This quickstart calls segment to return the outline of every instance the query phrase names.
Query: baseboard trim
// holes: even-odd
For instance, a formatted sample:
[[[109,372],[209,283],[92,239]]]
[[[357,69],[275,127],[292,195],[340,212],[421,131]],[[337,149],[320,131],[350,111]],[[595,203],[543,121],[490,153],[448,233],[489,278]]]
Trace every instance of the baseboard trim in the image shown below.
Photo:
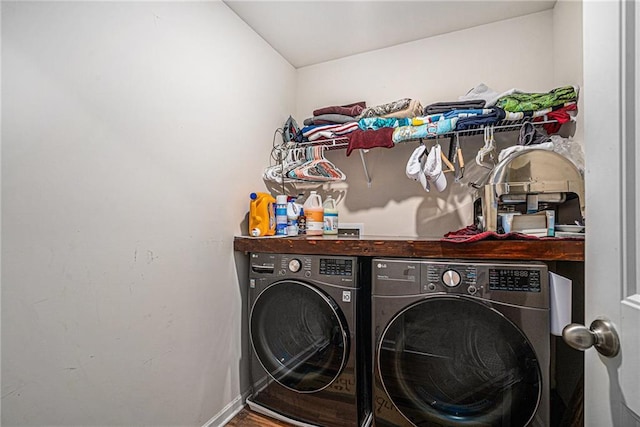
[[[246,400],[250,393],[251,392],[247,391],[246,392],[238,396],[231,402],[222,409],[219,413],[215,415],[208,421],[202,427],[220,427],[224,426],[244,408]]]

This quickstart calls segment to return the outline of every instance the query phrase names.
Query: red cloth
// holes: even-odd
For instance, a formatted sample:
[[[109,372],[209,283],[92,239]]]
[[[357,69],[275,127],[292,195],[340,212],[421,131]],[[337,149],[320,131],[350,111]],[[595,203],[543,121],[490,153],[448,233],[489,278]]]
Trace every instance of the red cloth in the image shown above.
[[[326,114],[338,114],[355,117],[359,115],[363,111],[366,106],[366,102],[358,102],[356,103],[350,104],[342,106],[331,106],[318,109],[313,111],[313,116],[318,116]]]
[[[578,104],[574,103],[553,111],[546,114],[547,119],[556,120],[556,123],[548,123],[543,125],[543,129],[544,128],[548,135],[554,134],[558,132],[562,124],[570,121],[571,115],[567,112],[577,110],[577,105]],[[534,122],[543,120],[545,116],[533,118]]]
[[[458,243],[466,243],[489,239],[497,239],[501,240],[510,239],[516,239],[539,240],[539,237],[518,233],[510,233],[502,234],[492,231],[481,232],[476,225],[471,225],[462,229],[446,233],[441,240],[442,241]]]
[[[349,156],[354,149],[368,149],[378,147],[392,148],[394,145],[392,138],[394,128],[383,128],[376,130],[364,130],[358,129],[346,135],[349,140],[346,155]]]
[[[446,233],[440,241],[456,243],[469,243],[487,239],[491,240],[495,239],[500,240],[583,240],[579,238],[565,237],[561,238],[553,237],[540,237],[514,232],[502,234],[492,231],[481,232],[476,225],[471,225],[462,229]]]

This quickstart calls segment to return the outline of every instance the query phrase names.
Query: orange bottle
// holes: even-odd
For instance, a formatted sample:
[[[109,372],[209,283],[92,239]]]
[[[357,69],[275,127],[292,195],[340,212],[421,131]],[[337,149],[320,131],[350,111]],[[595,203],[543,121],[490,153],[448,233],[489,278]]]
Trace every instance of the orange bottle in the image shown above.
[[[263,236],[270,236],[274,235],[276,230],[275,211],[275,205],[276,199],[272,197],[269,193],[251,193],[250,197],[249,224],[249,234],[254,237]]]

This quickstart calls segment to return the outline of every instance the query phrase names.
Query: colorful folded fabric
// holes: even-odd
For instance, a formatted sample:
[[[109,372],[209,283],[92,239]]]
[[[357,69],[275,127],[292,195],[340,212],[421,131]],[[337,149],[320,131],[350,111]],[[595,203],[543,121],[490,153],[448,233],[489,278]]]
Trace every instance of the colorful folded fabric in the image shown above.
[[[530,111],[535,111],[564,104],[564,103],[577,100],[578,96],[578,90],[573,86],[563,86],[552,90],[546,93],[533,93],[515,92],[509,95],[501,97],[497,101],[495,105],[507,111],[513,112]]]
[[[408,140],[433,137],[453,131],[456,127],[456,122],[460,119],[456,118],[449,119],[443,119],[434,123],[429,123],[418,126],[404,126],[393,129],[393,142],[396,143]]]
[[[411,125],[411,119],[407,118],[393,118],[371,117],[367,117],[359,120],[358,125],[361,130],[375,130],[386,127],[395,128],[395,127]]]
[[[456,117],[458,118],[462,118],[486,114],[490,114],[493,110],[485,108],[486,109],[474,109],[452,110],[445,113],[437,113],[425,116],[421,116],[417,117],[411,119],[413,126],[418,126],[423,124],[436,122],[442,119],[448,119]]]
[[[329,139],[343,136],[353,131],[358,129],[358,122],[350,122],[352,123],[340,124],[336,124],[313,126],[307,126],[302,129],[303,136],[309,140],[307,141],[314,141],[320,139]]]

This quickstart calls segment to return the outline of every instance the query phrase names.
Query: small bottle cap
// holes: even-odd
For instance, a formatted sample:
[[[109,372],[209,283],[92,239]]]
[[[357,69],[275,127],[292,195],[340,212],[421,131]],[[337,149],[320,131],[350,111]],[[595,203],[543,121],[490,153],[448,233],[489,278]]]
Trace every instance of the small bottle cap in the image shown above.
[[[277,195],[276,198],[276,203],[279,204],[286,204],[287,202],[287,196],[285,195]]]

